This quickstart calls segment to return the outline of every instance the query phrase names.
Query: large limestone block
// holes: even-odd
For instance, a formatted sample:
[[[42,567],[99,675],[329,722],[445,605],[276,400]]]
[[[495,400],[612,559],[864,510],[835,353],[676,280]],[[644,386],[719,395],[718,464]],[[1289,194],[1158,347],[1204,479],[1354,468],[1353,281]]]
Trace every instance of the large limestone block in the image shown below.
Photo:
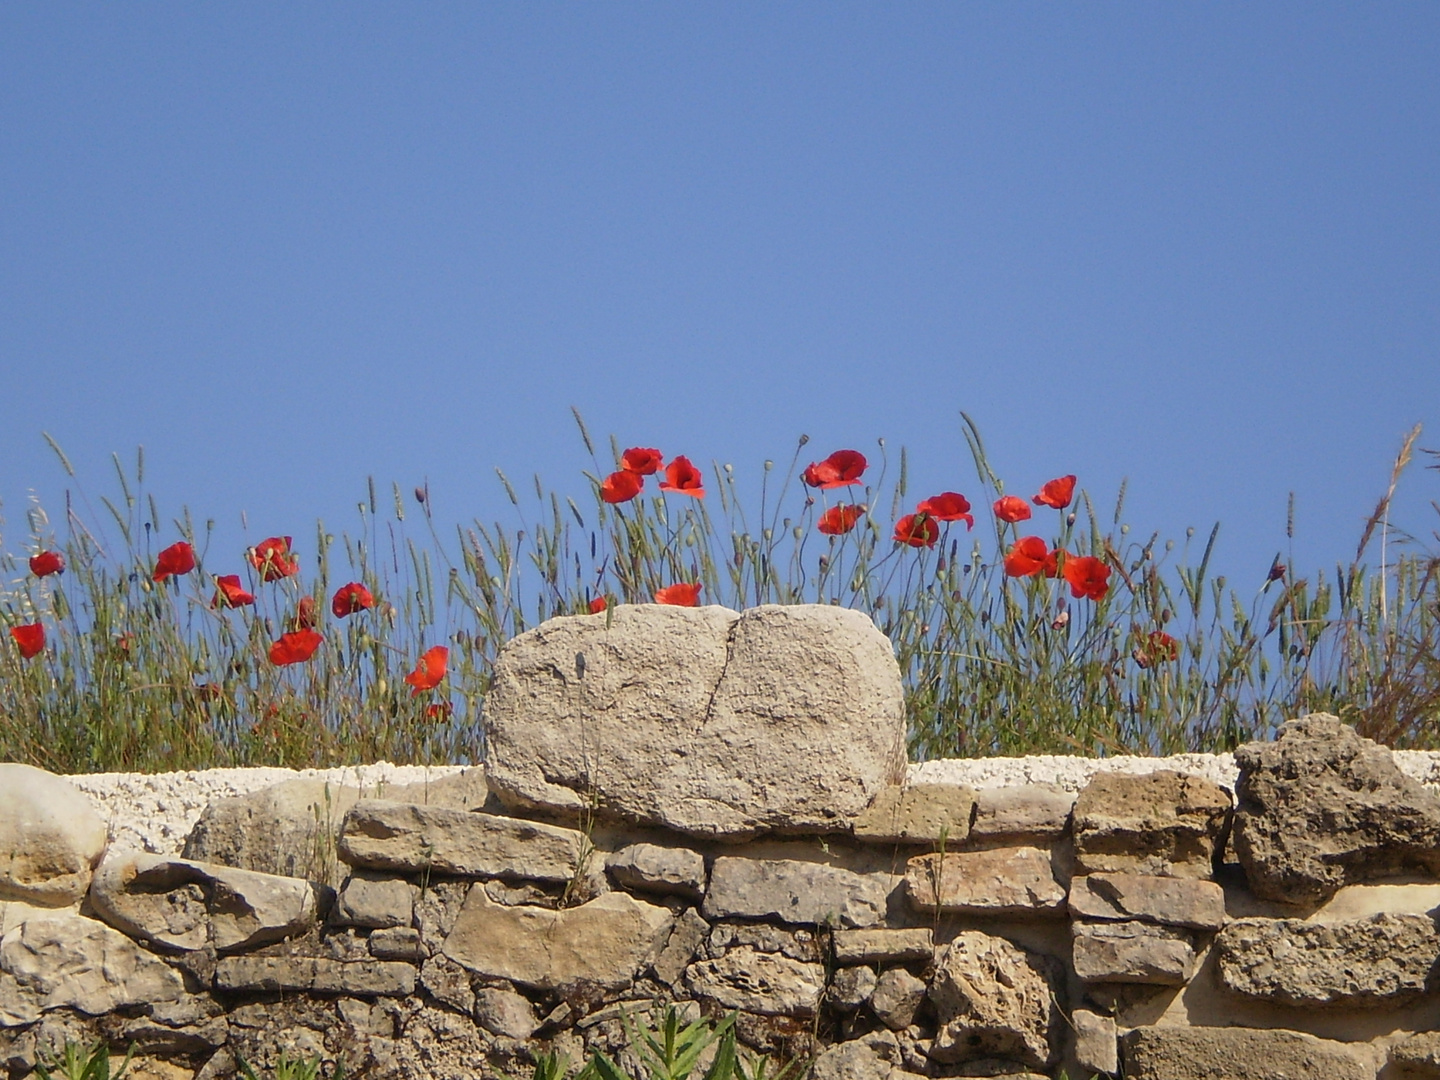
[[[1255,894],[1267,899],[1296,903],[1325,901],[1345,884],[1371,881],[1404,871],[1440,874],[1440,800],[1399,770],[1389,750],[1363,737],[1331,715],[1313,714],[1283,725],[1274,743],[1249,743],[1235,751],[1239,770],[1234,848]]]
[[[974,818],[971,825],[970,840],[974,843],[1014,843],[1057,840],[1067,832],[1076,795],[1054,784],[1037,782],[1018,787],[988,788],[977,792]]]
[[[917,856],[907,861],[906,890],[911,905],[920,911],[1002,916],[1059,916],[1066,908],[1066,888],[1055,879],[1050,853],[1032,846]]]
[[[407,785],[393,785],[363,792],[359,787],[303,778],[285,781],[265,789],[212,802],[202,814],[184,843],[184,858],[273,874],[317,880],[338,888],[346,872],[335,856],[342,822],[349,809],[364,796],[460,810],[479,809],[488,797],[483,768],[478,767],[430,781]]]
[[[1224,892],[1221,886],[1211,881],[1132,874],[1093,874],[1072,879],[1068,904],[1073,915],[1089,919],[1121,921],[1134,920],[1204,930],[1219,929],[1225,922]]]
[[[1440,959],[1440,937],[1431,918],[1423,915],[1379,914],[1364,919],[1333,922],[1309,922],[1293,919],[1244,918],[1232,922],[1216,938],[1217,971],[1222,985],[1236,994],[1298,1006],[1342,1005],[1357,1006],[1397,1005],[1424,994]]]
[[[1194,972],[1195,954],[1188,934],[1171,928],[1136,921],[1119,922],[1075,923],[1073,927],[1073,965],[1076,975],[1085,983],[1113,983],[1178,986],[1186,984]]]
[[[145,951],[124,935],[99,921],[66,912],[31,918],[0,937],[0,1025],[12,1026],[34,1022],[45,1012],[66,1006],[94,1016],[126,1006],[180,1000],[185,994],[182,978],[175,969]]]
[[[1128,1080],[1313,1080],[1375,1080],[1377,1066],[1369,1060],[1367,1048],[1356,1049],[1344,1044],[1289,1030],[1262,1030],[1231,1027],[1137,1027],[1121,1038],[1124,1075]]]
[[[1077,868],[1085,872],[1132,872],[1196,878],[1210,878],[1215,847],[1228,824],[1230,797],[1222,788],[1202,777],[1166,770],[1139,775],[1111,772],[1098,772],[1078,795],[1072,816]]]
[[[827,925],[849,929],[877,926],[883,922],[888,881],[881,875],[864,875],[842,868],[797,860],[773,860],[721,857],[715,860],[702,912],[709,919],[735,918],[776,919],[789,923]]]
[[[767,1015],[810,1017],[815,1014],[825,987],[825,970],[822,964],[798,960],[780,954],[760,952],[748,946],[731,949],[719,958],[700,961],[687,968],[684,978],[691,993],[697,998],[715,1002],[726,1008]]]
[[[1054,1041],[1062,1020],[1057,1003],[1058,986],[1052,964],[1004,939],[976,931],[964,931],[939,954],[929,993],[940,1026],[930,1050],[930,1058],[947,1065],[987,1058],[1005,1058],[1027,1067],[1044,1068],[1053,1062],[1059,1050]]]
[[[361,800],[346,814],[340,838],[340,856],[353,865],[413,874],[431,873],[559,882],[573,879],[588,844],[583,833],[572,829],[497,815],[382,800]]]
[[[211,945],[220,953],[256,947],[307,931],[316,919],[315,889],[308,881],[186,860],[130,852],[103,862],[91,887],[90,900],[97,916],[133,938],[189,952]]]
[[[559,910],[526,906],[504,906],[491,901],[483,888],[473,886],[442,948],[445,955],[479,975],[546,990],[583,985],[611,990],[627,988],[639,972],[653,962],[667,943],[674,918],[667,909],[640,901],[623,892],[611,892],[578,907]]]
[[[881,791],[874,803],[852,822],[852,832],[857,840],[882,843],[944,844],[956,847],[968,837],[976,803],[976,793],[968,787],[944,784],[920,784],[911,786],[891,786]]]
[[[65,779],[29,765],[0,762],[0,874],[0,900],[17,900],[40,906],[64,907],[83,897],[107,843],[107,829],[87,797]]]
[[[898,782],[904,766],[905,721],[899,672],[890,643],[861,612],[821,605],[761,606],[740,614],[718,607],[684,608],[660,605],[624,605],[607,617],[557,617],[506,644],[495,663],[494,683],[485,703],[488,783],[507,805],[576,811],[593,806],[606,815],[669,827],[693,835],[741,839],[766,831],[840,830],[888,784]]]

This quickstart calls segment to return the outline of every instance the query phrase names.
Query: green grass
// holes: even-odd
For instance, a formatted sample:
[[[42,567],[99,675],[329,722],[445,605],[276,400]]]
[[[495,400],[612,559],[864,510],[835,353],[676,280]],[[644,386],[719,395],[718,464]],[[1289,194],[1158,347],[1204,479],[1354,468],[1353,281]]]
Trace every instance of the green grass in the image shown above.
[[[599,486],[621,459],[615,440],[603,458],[580,422],[590,467],[565,491],[520,492],[502,475],[508,518],[437,532],[426,491],[378,493],[372,480],[351,529],[295,538],[301,572],[266,583],[240,552],[211,550],[212,523],[197,525],[186,510],[168,520],[145,486],[143,456],[129,469],[116,459],[115,491],[93,500],[55,447],[73,482],[58,528],[39,505],[29,507],[23,539],[0,533],[0,625],[43,624],[45,651],[27,661],[7,634],[0,638],[0,755],[62,773],[246,765],[324,766],[382,759],[427,763],[483,760],[479,713],[497,650],[504,641],[554,615],[584,613],[593,597],[648,603],[663,586],[699,582],[701,604],[832,603],[864,610],[892,638],[905,682],[912,757],[1218,751],[1267,734],[1293,714],[1327,709],[1391,746],[1440,746],[1440,559],[1389,521],[1390,498],[1415,449],[1412,432],[1350,564],[1302,576],[1288,562],[1235,586],[1210,572],[1219,530],[1169,540],[1127,526],[1123,488],[1103,511],[1083,487],[1064,511],[1035,505],[1031,520],[1013,525],[995,519],[989,505],[1007,490],[968,417],[961,417],[977,470],[968,494],[976,525],[941,521],[933,548],[894,543],[894,524],[930,493],[909,490],[907,454],[879,446],[859,486],[817,490],[799,481],[811,455],[802,436],[788,464],[765,463],[759,491],[742,491],[729,464],[704,469],[705,496],[656,492],[657,475],[628,503],[602,503]],[[1110,584],[1102,599],[1075,598],[1064,577],[1007,577],[1003,558],[1023,534],[1106,565]],[[277,668],[267,654],[308,597],[324,641],[309,661]],[[157,552],[182,538],[195,546],[198,568],[159,583],[151,580]],[[403,680],[435,644],[450,649],[446,679],[418,695]],[[376,607],[338,620],[329,611],[335,589],[358,580],[376,596]],[[256,605],[215,610],[213,575],[237,574]],[[826,537],[816,527],[826,508],[851,503],[865,506],[852,532]],[[36,578],[26,560],[43,549],[64,553],[66,573]],[[1046,476],[1007,492],[1029,498]]]

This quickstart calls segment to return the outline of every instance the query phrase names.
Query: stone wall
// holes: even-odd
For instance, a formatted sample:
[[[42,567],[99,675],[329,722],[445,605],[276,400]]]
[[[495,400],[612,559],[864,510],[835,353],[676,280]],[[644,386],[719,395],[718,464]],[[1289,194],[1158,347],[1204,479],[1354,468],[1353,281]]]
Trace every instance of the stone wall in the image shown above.
[[[1043,782],[992,788],[902,782],[900,681],[887,643],[864,618],[833,608],[620,608],[611,615],[557,619],[507,646],[487,709],[488,765],[374,799],[302,779],[210,805],[177,855],[111,850],[97,809],[67,781],[21,765],[0,765],[0,1009],[0,1060],[16,1077],[68,1040],[138,1047],[141,1075],[218,1080],[233,1075],[238,1056],[267,1067],[279,1052],[344,1060],[352,1076],[426,1078],[524,1075],[538,1051],[626,1053],[622,1011],[641,1019],[672,1002],[688,1015],[737,1015],[740,1042],[763,1055],[812,1057],[818,1080],[974,1076],[1183,1079],[1440,1077],[1440,801],[1379,748],[1329,716],[1291,722],[1274,742],[1241,747],[1234,790],[1182,769],[1096,774],[1077,793]]]

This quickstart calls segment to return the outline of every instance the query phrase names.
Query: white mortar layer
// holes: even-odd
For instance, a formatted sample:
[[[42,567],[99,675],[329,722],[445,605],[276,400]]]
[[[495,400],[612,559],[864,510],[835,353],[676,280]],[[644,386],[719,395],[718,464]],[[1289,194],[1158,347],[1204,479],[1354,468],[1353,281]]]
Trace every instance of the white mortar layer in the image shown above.
[[[322,770],[295,770],[276,768],[220,769],[147,775],[112,773],[71,776],[71,783],[88,795],[110,827],[111,851],[138,850],[167,855],[178,855],[188,834],[209,802],[251,792],[291,779],[308,778],[359,788],[380,796],[386,787],[426,782],[462,771],[461,766],[404,766],[383,762],[371,765]],[[960,784],[979,789],[1053,783],[1068,791],[1078,791],[1099,771],[1138,773],[1169,769],[1202,775],[1233,792],[1237,774],[1232,754],[1187,754],[1164,758],[1126,756],[1098,759],[1060,756],[935,760],[909,766],[906,782]],[[1428,785],[1440,785],[1440,752],[1396,751],[1395,759],[1402,772]]]

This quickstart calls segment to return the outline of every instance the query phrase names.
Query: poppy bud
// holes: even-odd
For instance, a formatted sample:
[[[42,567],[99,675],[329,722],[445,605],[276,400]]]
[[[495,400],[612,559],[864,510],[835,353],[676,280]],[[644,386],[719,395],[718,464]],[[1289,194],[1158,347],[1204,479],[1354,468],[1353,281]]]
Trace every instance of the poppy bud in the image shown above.
[[[417,502],[423,505],[426,501],[427,496],[424,488],[418,485],[414,490],[414,494]]]
[[[1076,512],[1072,512],[1066,517],[1067,526],[1072,526],[1076,523],[1077,517]]]

